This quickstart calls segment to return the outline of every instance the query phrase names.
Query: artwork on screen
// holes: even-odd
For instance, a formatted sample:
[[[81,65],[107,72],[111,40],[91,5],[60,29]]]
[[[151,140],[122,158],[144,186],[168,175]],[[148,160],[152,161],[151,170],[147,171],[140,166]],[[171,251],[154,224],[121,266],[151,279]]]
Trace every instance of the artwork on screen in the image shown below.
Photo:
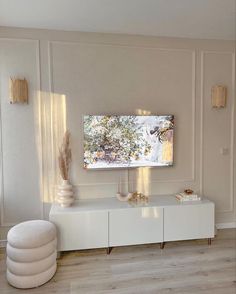
[[[88,169],[124,168],[129,167],[141,167],[168,166],[173,165],[173,137],[174,115],[152,116],[137,116],[133,115],[127,116],[110,115],[112,116],[102,115],[84,115],[84,167]]]

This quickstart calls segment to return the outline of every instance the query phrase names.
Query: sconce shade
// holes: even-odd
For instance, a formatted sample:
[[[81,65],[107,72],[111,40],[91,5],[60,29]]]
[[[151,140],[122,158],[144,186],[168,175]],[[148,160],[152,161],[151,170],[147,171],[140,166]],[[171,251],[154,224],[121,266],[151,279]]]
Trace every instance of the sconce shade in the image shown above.
[[[28,103],[28,85],[26,79],[16,79],[10,78],[9,82],[10,98],[10,102],[11,104],[16,103]]]
[[[227,90],[225,86],[220,85],[216,85],[212,87],[211,97],[212,103],[212,107],[217,108],[222,108],[226,106],[226,98]]]

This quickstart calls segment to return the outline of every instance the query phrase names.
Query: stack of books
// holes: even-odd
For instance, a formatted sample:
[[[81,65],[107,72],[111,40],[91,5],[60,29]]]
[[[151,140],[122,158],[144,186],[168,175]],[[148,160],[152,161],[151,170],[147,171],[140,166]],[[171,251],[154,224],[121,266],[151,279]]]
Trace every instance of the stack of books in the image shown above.
[[[177,200],[181,201],[179,202],[192,201],[200,201],[201,199],[201,197],[195,194],[188,194],[184,192],[182,193],[175,194],[177,195],[175,196]]]

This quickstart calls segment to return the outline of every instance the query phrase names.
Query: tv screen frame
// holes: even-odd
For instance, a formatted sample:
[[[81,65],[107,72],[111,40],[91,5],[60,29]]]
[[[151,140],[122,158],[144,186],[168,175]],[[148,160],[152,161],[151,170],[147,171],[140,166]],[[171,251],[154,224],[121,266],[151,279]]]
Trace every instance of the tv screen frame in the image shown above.
[[[123,169],[127,168],[150,167],[162,167],[173,166],[174,162],[173,154],[174,148],[174,115],[171,114],[167,115],[84,115],[83,122],[84,168],[90,170]]]

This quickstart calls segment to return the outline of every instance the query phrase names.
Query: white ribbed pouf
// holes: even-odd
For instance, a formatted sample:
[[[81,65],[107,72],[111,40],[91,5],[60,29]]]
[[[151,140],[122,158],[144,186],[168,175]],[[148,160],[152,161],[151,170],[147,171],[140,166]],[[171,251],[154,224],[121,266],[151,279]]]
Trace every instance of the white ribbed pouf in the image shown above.
[[[21,223],[15,226],[8,232],[7,241],[7,281],[13,286],[17,288],[30,288],[37,287],[45,283],[52,278],[56,270],[57,244],[56,229],[53,223],[42,220],[34,220]]]

